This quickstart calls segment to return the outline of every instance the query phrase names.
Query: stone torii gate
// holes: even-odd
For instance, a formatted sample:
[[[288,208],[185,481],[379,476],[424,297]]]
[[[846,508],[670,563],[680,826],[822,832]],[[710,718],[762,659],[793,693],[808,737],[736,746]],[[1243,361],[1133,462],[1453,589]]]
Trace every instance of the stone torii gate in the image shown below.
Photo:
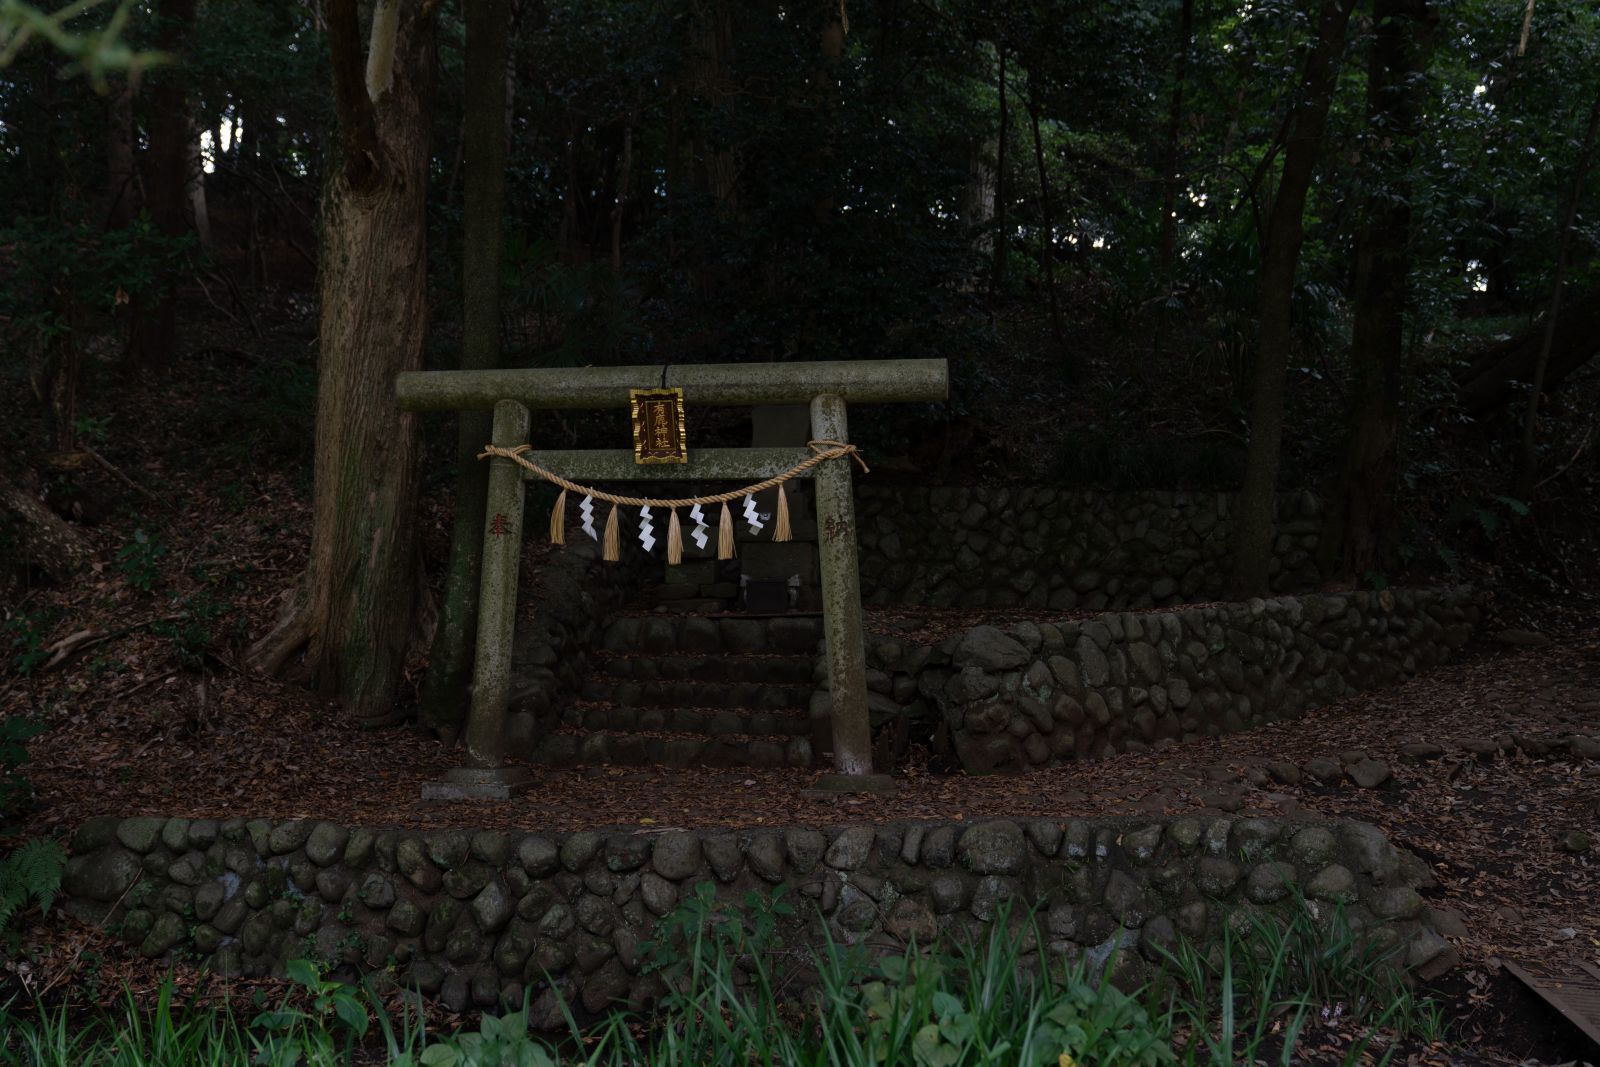
[[[511,459],[491,457],[473,688],[466,734],[466,767],[447,771],[445,781],[424,785],[425,799],[505,799],[527,783],[526,772],[505,765],[504,729],[508,705],[526,479],[534,477]],[[883,791],[889,779],[872,771],[850,456],[821,462],[805,474],[815,480],[824,627],[830,685],[834,770],[817,787],[840,791]],[[948,396],[948,369],[944,359],[671,366],[671,386],[683,389],[685,406],[809,404],[812,439],[848,443],[847,404],[867,402],[944,402]],[[508,449],[529,443],[530,410],[629,407],[629,389],[648,388],[663,378],[661,367],[409,372],[396,376],[399,407],[406,411],[493,410],[492,444]],[[672,480],[757,482],[789,470],[812,454],[807,448],[690,449],[687,463],[638,465],[632,449],[537,452],[539,463],[581,483]]]

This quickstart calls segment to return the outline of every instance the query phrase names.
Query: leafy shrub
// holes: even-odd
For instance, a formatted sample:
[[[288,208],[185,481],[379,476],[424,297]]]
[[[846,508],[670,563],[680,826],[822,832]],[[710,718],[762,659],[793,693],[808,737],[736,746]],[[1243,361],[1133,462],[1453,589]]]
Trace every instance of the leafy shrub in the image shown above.
[[[48,627],[48,621],[44,612],[16,614],[0,625],[0,636],[5,637],[7,645],[13,656],[12,667],[17,674],[27,676],[48,659],[49,655],[44,646],[44,637]]]
[[[116,556],[117,568],[129,585],[146,593],[152,592],[159,575],[159,562],[168,552],[167,546],[159,536],[152,538],[142,528],[135,531],[134,540],[120,549]]]
[[[0,936],[5,934],[13,916],[31,902],[37,904],[44,913],[48,912],[59,890],[66,861],[66,854],[59,842],[46,838],[34,838],[26,841],[13,851],[0,859]]]

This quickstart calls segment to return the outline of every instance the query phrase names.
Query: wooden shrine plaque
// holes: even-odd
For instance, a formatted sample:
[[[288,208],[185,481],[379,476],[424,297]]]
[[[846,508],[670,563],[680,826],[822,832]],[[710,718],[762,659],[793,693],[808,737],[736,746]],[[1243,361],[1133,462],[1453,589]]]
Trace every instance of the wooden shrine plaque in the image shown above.
[[[630,390],[631,416],[635,462],[641,464],[687,463],[686,427],[682,389],[672,388]]]

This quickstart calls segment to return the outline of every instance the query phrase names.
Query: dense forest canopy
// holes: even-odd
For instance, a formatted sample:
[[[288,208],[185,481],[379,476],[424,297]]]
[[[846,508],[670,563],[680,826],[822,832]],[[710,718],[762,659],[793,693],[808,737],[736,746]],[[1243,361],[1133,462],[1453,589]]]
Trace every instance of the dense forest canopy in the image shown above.
[[[10,1],[0,8],[0,331],[12,402],[1,475],[16,512],[44,457],[102,445],[117,383],[129,376],[182,377],[179,356],[253,337],[245,365],[264,399],[318,417],[316,559],[342,568],[334,474],[359,457],[398,523],[449,466],[446,422],[428,422],[420,451],[371,460],[372,441],[410,439],[410,421],[360,423],[406,367],[947,357],[957,384],[949,407],[863,420],[857,432],[890,461],[957,480],[983,477],[1128,487],[1244,489],[1238,588],[1261,586],[1274,490],[1307,487],[1327,495],[1350,579],[1369,582],[1402,565],[1447,565],[1544,499],[1569,499],[1593,478],[1590,358],[1600,343],[1600,181],[1591,177],[1600,90],[1600,10],[1587,0],[1138,0],[1134,2],[563,0],[312,2],[181,0],[86,5],[48,41],[10,47],[39,8]],[[309,421],[289,417],[271,428],[218,424],[250,448],[311,456]],[[384,675],[374,705],[390,705],[405,628],[376,641],[395,650],[386,663],[334,671],[345,696]],[[369,583],[406,614],[416,547],[401,539]],[[474,479],[464,471],[455,491],[470,517]],[[308,632],[302,618],[269,661]],[[322,634],[333,606],[309,604]],[[464,425],[457,456],[483,433]]]

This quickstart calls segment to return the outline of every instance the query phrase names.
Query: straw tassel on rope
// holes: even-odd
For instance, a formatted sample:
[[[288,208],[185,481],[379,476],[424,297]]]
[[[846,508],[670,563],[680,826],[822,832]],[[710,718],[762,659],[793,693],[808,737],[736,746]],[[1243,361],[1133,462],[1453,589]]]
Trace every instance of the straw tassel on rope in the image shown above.
[[[734,531],[732,517],[726,501],[722,503],[719,527],[718,547],[717,558],[721,560],[727,560],[735,558],[736,554],[734,543]]]
[[[667,565],[677,565],[681,563],[683,551],[682,534],[677,509],[673,508],[670,513],[667,544]]]
[[[774,542],[787,542],[791,540],[790,516],[787,495],[786,484],[781,483],[777,488],[777,501],[776,516],[773,537]]]
[[[618,510],[618,505],[613,504],[605,526],[603,542],[603,560],[609,562],[616,562],[620,560],[620,540]]]
[[[565,519],[567,495],[567,490],[563,489],[558,496],[550,516],[550,542],[555,545],[562,545],[566,544],[565,535]]]

